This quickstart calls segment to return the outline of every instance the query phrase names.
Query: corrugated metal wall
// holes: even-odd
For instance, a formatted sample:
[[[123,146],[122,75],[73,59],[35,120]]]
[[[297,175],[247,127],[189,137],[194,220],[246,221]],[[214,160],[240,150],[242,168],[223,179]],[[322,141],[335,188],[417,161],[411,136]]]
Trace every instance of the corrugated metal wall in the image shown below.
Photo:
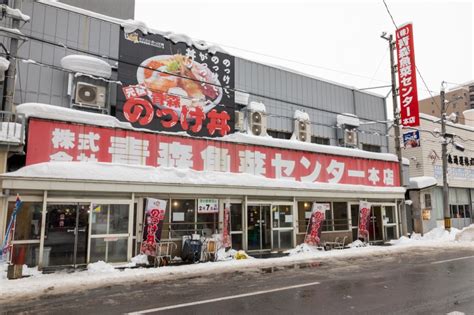
[[[236,88],[250,94],[249,101],[262,101],[266,106],[268,116],[268,129],[289,132],[293,132],[293,114],[296,109],[304,110],[309,114],[312,124],[312,132],[314,136],[329,138],[332,145],[337,144],[336,133],[336,114],[345,113],[355,114],[361,119],[362,123],[372,121],[386,121],[385,102],[383,98],[358,91],[318,79],[243,59],[236,57],[236,71],[235,76]],[[377,145],[382,147],[382,152],[387,152],[388,141],[386,136],[387,128],[385,123],[361,124],[359,138],[359,143]]]
[[[33,36],[43,40],[52,41],[58,43],[63,43],[69,47],[85,50],[103,56],[108,56],[118,59],[118,41],[120,26],[112,23],[29,0],[24,0],[22,4],[22,12],[31,17],[31,22],[24,25],[21,30],[24,34]],[[64,106],[68,106],[69,102],[67,95],[67,74],[63,71],[37,65],[20,62],[14,103],[37,102]],[[70,54],[81,54],[76,51],[54,46],[37,40],[30,40],[21,45],[19,52],[20,58],[31,59],[46,64],[60,67],[60,59]],[[110,99],[115,103],[115,97]]]
[[[268,129],[293,132],[293,114],[296,109],[305,110],[309,115],[312,122],[312,135],[320,137],[329,138],[331,145],[336,145],[336,116],[340,113],[349,113],[357,115],[364,122],[376,120],[384,121],[386,117],[384,99],[370,94],[359,92],[349,88],[289,71],[239,58],[236,58],[235,75],[236,88],[251,93],[249,101],[262,101],[266,106],[269,114]],[[109,56],[118,60],[119,25],[29,0],[23,0],[22,11],[32,17],[32,21],[21,28],[22,32],[42,39],[66,44],[68,47],[82,49],[101,56]],[[20,63],[16,88],[15,103],[38,102],[64,106],[70,106],[67,94],[67,74],[62,71],[33,64]],[[60,67],[60,59],[69,54],[79,54],[76,51],[54,46],[34,40],[30,40],[22,45],[19,53],[20,57]],[[362,124],[358,142],[381,146],[383,152],[387,152],[387,132],[385,123]],[[111,104],[115,103],[115,86],[111,93]],[[116,62],[110,62],[111,66]]]

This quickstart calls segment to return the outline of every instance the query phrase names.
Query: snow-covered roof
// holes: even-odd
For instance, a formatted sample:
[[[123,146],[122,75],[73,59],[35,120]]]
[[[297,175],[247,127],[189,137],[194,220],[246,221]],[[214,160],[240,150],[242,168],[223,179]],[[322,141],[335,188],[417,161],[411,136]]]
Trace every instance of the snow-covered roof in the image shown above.
[[[423,189],[438,185],[436,178],[427,176],[422,176],[420,177],[411,177],[410,180],[409,185],[409,189]]]
[[[83,73],[95,76],[110,78],[112,73],[112,69],[110,65],[106,62],[98,58],[90,56],[82,55],[67,55],[61,59],[61,66],[64,68],[74,72]]]
[[[295,140],[277,139],[270,137],[255,136],[243,133],[234,133],[221,138],[214,138],[212,140],[239,143],[252,144],[262,146],[281,148],[336,155],[362,158],[366,159],[381,160],[395,162],[399,161],[394,154],[370,152],[357,149],[308,143]],[[17,106],[17,112],[25,115],[26,118],[33,117],[86,124],[90,125],[139,131],[154,132],[146,129],[136,128],[129,123],[122,122],[114,117],[107,115],[87,112],[45,104],[35,103],[26,103]],[[183,132],[178,135],[191,137]],[[167,134],[177,135],[177,133],[170,132]],[[159,132],[165,134],[167,132]]]
[[[158,167],[105,163],[81,162],[47,162],[24,167],[14,172],[2,174],[7,178],[40,178],[49,179],[82,180],[141,183],[154,184],[205,185],[240,187],[300,189],[311,189],[325,191],[350,191],[371,192],[404,193],[405,189],[401,187],[377,187],[358,185],[350,185],[323,183],[307,183],[290,180],[270,179],[260,176],[243,173],[233,173],[209,171],[197,171],[189,169]]]
[[[449,121],[446,121],[446,124],[451,127],[458,128],[470,131],[474,131],[474,127],[468,126],[469,125],[459,124],[453,123]],[[440,118],[438,117],[432,116],[424,113],[420,113],[420,118],[431,121],[432,122],[436,122],[441,123]],[[412,128],[415,129],[417,128]]]
[[[264,104],[265,103],[260,102],[252,101],[247,107],[249,111],[256,112],[264,113],[266,112],[266,108]]]
[[[310,117],[309,117],[308,113],[299,110],[295,110],[294,115],[294,119],[298,120],[299,121],[310,121]]]

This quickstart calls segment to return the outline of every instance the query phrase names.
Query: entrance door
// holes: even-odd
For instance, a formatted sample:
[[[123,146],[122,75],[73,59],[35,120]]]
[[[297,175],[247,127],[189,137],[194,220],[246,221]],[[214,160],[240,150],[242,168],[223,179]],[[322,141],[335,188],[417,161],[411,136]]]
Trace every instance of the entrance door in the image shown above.
[[[378,205],[373,205],[371,208],[370,220],[368,229],[369,231],[369,241],[372,242],[383,241],[382,218],[382,207]]]
[[[87,256],[87,245],[89,214],[90,204],[48,204],[47,209],[47,228],[45,236],[43,266],[71,266],[75,267],[78,265],[86,264]]]
[[[247,226],[248,246],[248,250],[271,250],[271,209],[269,205],[249,205],[247,209]]]

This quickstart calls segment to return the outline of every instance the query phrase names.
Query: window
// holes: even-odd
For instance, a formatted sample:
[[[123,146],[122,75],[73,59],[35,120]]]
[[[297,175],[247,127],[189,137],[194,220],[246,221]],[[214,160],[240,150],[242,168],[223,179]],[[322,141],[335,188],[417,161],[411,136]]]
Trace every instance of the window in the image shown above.
[[[274,138],[283,139],[290,139],[292,135],[291,133],[287,132],[271,130],[267,130],[267,134],[272,137]]]
[[[377,145],[365,144],[363,142],[362,146],[362,150],[368,151],[371,152],[381,152],[381,147]]]
[[[426,193],[425,195],[424,193],[424,200],[425,208],[432,208],[431,198],[431,194],[430,193]]]
[[[331,202],[319,201],[316,203],[325,203],[329,204],[329,208],[325,214],[325,220],[322,226],[322,231],[345,231],[349,230],[349,222],[347,204],[346,202]],[[307,227],[311,213],[312,207],[313,202],[305,202],[301,201],[303,202],[298,202],[298,233],[306,233]]]
[[[313,136],[311,138],[311,142],[316,144],[329,145],[330,145],[330,140],[331,139],[327,138]]]
[[[176,199],[172,199],[171,202],[171,238],[179,238],[185,235],[195,233],[195,200],[193,199],[188,200]]]
[[[42,202],[23,202],[21,207],[17,214],[15,226],[15,231],[14,240],[36,240],[40,238],[40,233],[42,206]],[[10,220],[12,214],[15,206],[15,202],[8,202],[8,209],[7,220]]]

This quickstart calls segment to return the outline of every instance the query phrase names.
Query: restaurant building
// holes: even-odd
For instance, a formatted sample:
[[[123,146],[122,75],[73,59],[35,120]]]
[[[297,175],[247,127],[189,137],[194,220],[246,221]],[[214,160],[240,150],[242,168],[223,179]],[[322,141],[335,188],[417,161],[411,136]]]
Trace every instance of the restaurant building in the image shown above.
[[[25,118],[25,155],[11,154],[1,176],[3,193],[0,231],[4,234],[17,193],[25,203],[18,215],[14,239],[14,260],[43,267],[76,266],[96,261],[125,262],[138,253],[144,228],[144,210],[148,197],[167,201],[161,239],[175,241],[180,249],[183,236],[195,233],[207,236],[222,233],[224,208],[230,208],[230,233],[233,248],[254,252],[283,251],[303,242],[313,203],[325,203],[326,211],[322,239],[331,241],[338,237],[346,237],[346,244],[357,238],[359,201],[367,201],[371,203],[370,242],[381,242],[398,237],[400,233],[399,209],[406,191],[400,185],[397,158],[388,152],[385,98],[289,70],[261,64],[231,55],[217,47],[179,35],[151,30],[142,23],[120,20],[52,1],[25,2],[22,8],[23,13],[31,15],[31,23],[21,29],[31,40],[19,51],[19,60],[31,60],[20,64],[15,100],[17,114]],[[43,41],[38,40],[37,30],[42,30]]]

